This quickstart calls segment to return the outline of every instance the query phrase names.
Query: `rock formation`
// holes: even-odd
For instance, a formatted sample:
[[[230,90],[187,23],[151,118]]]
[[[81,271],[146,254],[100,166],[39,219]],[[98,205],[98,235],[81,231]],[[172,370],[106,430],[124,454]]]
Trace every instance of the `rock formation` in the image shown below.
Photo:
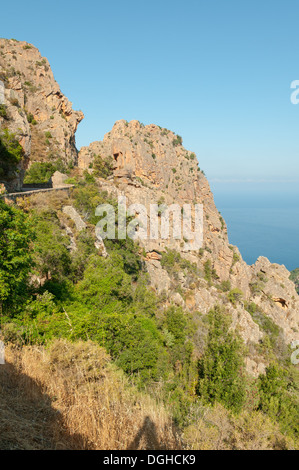
[[[40,52],[30,44],[13,40],[0,39],[0,81],[4,84],[5,92],[4,112],[0,114],[0,127],[9,129],[20,143],[24,150],[24,156],[13,175],[0,175],[1,182],[6,184],[9,189],[20,189],[26,168],[34,162],[53,161],[60,159],[65,165],[71,166],[77,164],[77,150],[75,144],[75,133],[78,125],[84,116],[82,112],[73,111],[71,102],[62,94],[59,86],[55,80],[47,59],[41,56]]]
[[[153,203],[178,204],[203,204],[204,214],[204,244],[201,250],[193,251],[186,251],[181,240],[164,239],[140,241],[146,252],[145,259],[153,288],[159,293],[165,291],[170,302],[182,305],[190,311],[199,311],[205,315],[216,303],[225,304],[232,315],[234,327],[238,329],[246,344],[259,344],[264,335],[264,331],[249,312],[251,307],[270,317],[274,324],[282,329],[284,340],[287,344],[298,338],[299,300],[294,284],[289,279],[290,274],[285,267],[272,264],[265,258],[259,258],[254,266],[249,266],[244,262],[238,248],[229,244],[226,225],[215,205],[208,181],[200,169],[195,155],[183,147],[181,138],[170,131],[155,125],[144,126],[137,121],[127,122],[122,120],[115,123],[112,131],[105,135],[102,142],[94,142],[88,147],[84,147],[79,151],[78,167],[91,173],[95,157],[105,160],[112,158],[114,162],[113,177],[101,180],[101,186],[115,197],[119,195],[126,196],[128,204],[140,203],[146,206],[149,215],[149,205]],[[180,278],[175,282],[173,278],[161,264],[161,254],[168,249],[175,249],[183,258],[196,265],[202,274],[196,279],[188,279],[188,271],[183,269],[176,275]],[[257,374],[265,367],[260,358],[250,359],[248,366],[252,373]],[[235,304],[227,300],[227,293],[223,292],[222,285],[229,286],[228,290],[240,296],[240,300]],[[209,263],[214,281],[212,287],[204,274],[207,267]],[[183,295],[178,295],[176,291],[178,285]]]

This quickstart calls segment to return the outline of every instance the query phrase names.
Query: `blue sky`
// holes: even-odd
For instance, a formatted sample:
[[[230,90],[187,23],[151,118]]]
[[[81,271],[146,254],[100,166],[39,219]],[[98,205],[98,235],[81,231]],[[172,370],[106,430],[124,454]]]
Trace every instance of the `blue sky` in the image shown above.
[[[290,104],[291,82],[299,78],[299,5],[298,0],[252,0],[247,2],[238,0],[165,0],[89,1],[66,0],[49,2],[16,0],[1,5],[1,36],[31,42],[48,58],[57,81],[76,109],[82,109],[86,115],[77,132],[77,146],[87,145],[94,140],[101,140],[118,119],[137,119],[145,124],[154,123],[169,128],[182,136],[186,148],[196,152],[200,165],[212,182],[220,180],[229,184],[248,181],[299,182],[299,105]]]

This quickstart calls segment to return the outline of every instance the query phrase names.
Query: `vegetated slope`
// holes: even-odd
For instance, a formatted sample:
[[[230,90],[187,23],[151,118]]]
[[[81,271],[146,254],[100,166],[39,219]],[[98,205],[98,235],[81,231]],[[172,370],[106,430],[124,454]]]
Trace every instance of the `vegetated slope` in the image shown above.
[[[37,194],[28,198],[19,197],[15,206],[0,199],[0,294],[3,340],[25,348],[20,355],[29,356],[27,345],[48,346],[58,338],[79,343],[78,359],[84,371],[87,361],[84,348],[103,348],[109,355],[113,364],[126,374],[123,387],[110,376],[116,393],[134,386],[159,408],[163,402],[167,429],[179,429],[180,439],[175,445],[172,433],[148,444],[137,441],[153,421],[159,430],[159,421],[141,414],[133,446],[168,447],[181,444],[195,448],[294,448],[298,438],[298,371],[291,362],[290,342],[298,338],[299,297],[286,269],[261,257],[252,267],[245,264],[237,248],[229,244],[225,222],[216,208],[208,182],[194,154],[183,147],[181,137],[156,125],[145,126],[137,121],[122,121],[117,122],[101,142],[95,142],[79,152],[78,166],[68,172],[74,187],[69,193]],[[160,204],[159,217],[163,217],[163,204],[204,204],[204,246],[194,250],[182,240],[159,238],[155,240],[98,240],[94,229],[99,219],[94,212],[99,204],[110,203],[118,211],[117,198],[120,194],[127,197],[127,204],[142,203],[148,210],[151,203]],[[78,440],[72,441],[73,432],[81,423],[64,420],[59,424],[66,432],[62,439],[63,446],[97,448],[125,448],[132,437],[130,430],[128,440],[112,437],[102,440],[100,403],[103,395],[93,396],[96,412],[94,428],[83,423],[89,422],[89,406],[79,414],[82,426]],[[62,415],[79,393],[75,369],[59,359],[56,373],[68,376],[69,396],[59,404]],[[46,156],[32,166],[27,174],[31,179],[43,177],[56,166],[68,162],[60,148],[54,162]],[[56,407],[54,397],[61,391],[47,392],[54,386],[48,373],[27,370],[23,373],[43,384],[42,393],[50,394],[50,410]],[[53,428],[49,417],[47,437],[41,446],[58,446],[51,433]],[[59,350],[62,358],[66,347],[76,358],[76,349],[63,341]],[[25,42],[20,51],[32,51]],[[125,403],[121,409],[136,409]],[[42,124],[30,123],[31,136],[32,128]],[[36,351],[30,358],[36,364]],[[42,358],[49,354],[41,349]],[[41,85],[40,96],[45,100]],[[129,419],[124,427],[131,425]]]
[[[7,364],[0,367],[0,449],[19,450],[96,449],[168,449],[181,448],[181,443],[169,416],[162,405],[157,405],[154,400],[140,393],[129,385],[123,373],[112,366],[109,358],[103,349],[90,342],[68,343],[64,341],[55,341],[49,349],[24,347],[21,351],[11,347],[6,348]]]
[[[70,196],[38,194],[20,202],[22,209],[1,204],[0,225],[11,232],[11,241],[1,238],[1,248],[9,265],[14,265],[18,278],[2,263],[1,270],[4,282],[1,294],[3,313],[2,334],[5,342],[11,341],[20,346],[24,344],[51,344],[55,337],[64,337],[73,340],[89,340],[103,347],[110,355],[114,364],[121,368],[136,387],[163,403],[186,443],[198,448],[247,448],[253,445],[258,448],[293,448],[297,433],[298,415],[298,377],[295,369],[290,363],[289,351],[277,326],[259,310],[250,305],[251,315],[264,332],[263,340],[258,344],[248,343],[246,348],[230,315],[230,305],[237,305],[240,300],[236,293],[219,291],[218,304],[206,314],[185,309],[170,301],[166,293],[157,294],[151,287],[146,268],[146,256],[141,247],[130,241],[105,241],[106,257],[94,236],[94,208],[103,201],[114,203],[87,175],[87,181],[82,179]],[[161,257],[161,263],[175,283],[182,271],[188,282],[200,282],[203,286],[213,282],[197,266],[182,258],[178,252],[168,251]],[[252,357],[269,365],[265,374],[255,378],[245,369],[246,361]],[[62,209],[71,205],[85,214],[87,226],[78,230],[80,215],[73,219]],[[240,422],[245,423],[249,435],[236,434]],[[221,441],[222,428],[219,432],[219,419],[225,429],[225,441]],[[211,415],[205,407],[213,405]],[[205,437],[211,426],[209,440]],[[22,238],[16,236],[20,231]]]
[[[20,350],[10,346],[6,349],[7,364],[0,367],[0,450],[59,450],[64,449],[75,450],[137,450],[208,449],[229,450],[292,449],[294,444],[291,440],[282,435],[277,425],[261,412],[243,412],[237,416],[229,412],[219,404],[213,407],[201,407],[197,409],[196,417],[184,430],[183,435],[174,425],[164,406],[149,396],[139,392],[129,384],[123,373],[112,365],[105,351],[89,341],[72,343],[60,340],[53,342],[47,350],[41,347],[24,347]]]

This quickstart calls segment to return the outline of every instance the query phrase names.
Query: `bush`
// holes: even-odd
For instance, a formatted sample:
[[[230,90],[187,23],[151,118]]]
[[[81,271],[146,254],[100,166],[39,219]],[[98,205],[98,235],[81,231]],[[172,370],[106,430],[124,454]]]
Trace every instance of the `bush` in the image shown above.
[[[235,306],[238,303],[236,302],[240,302],[244,295],[244,294],[240,289],[236,288],[229,292],[227,297],[230,302]]]
[[[177,135],[175,139],[173,139],[173,146],[176,146],[174,147],[181,145],[182,145],[182,143],[183,141],[181,136]]]
[[[0,104],[0,117],[6,119],[8,119],[7,108],[4,104]]]
[[[278,336],[280,332],[280,328],[274,323],[272,319],[268,316],[253,302],[249,303],[245,303],[245,308],[251,315],[254,321],[268,334],[272,337],[276,337]]]
[[[33,235],[32,227],[29,218],[20,210],[14,207],[7,205],[0,199],[0,296],[0,312],[19,303],[21,298],[25,296],[29,272],[32,260],[29,248]]]
[[[33,123],[34,119],[34,117],[32,113],[28,113],[27,116],[28,123]]]
[[[284,369],[275,364],[271,364],[266,371],[266,375],[261,375],[259,378],[259,384],[260,398],[259,409],[268,415],[271,419],[280,423],[282,432],[286,432],[297,439],[299,435],[299,423],[298,382],[299,372],[295,370],[292,371]]]
[[[230,280],[225,280],[227,281],[222,281],[220,285],[218,286],[216,287],[223,292],[227,292],[231,290],[231,284]]]
[[[217,280],[218,278],[218,276],[215,269],[212,266],[211,260],[209,258],[204,264],[204,276],[205,280],[210,284],[208,285],[212,285],[212,280]]]
[[[228,409],[239,412],[245,403],[246,395],[245,367],[243,356],[243,346],[241,340],[234,335],[230,330],[231,319],[221,308],[217,306],[209,313],[208,320],[210,325],[208,334],[206,350],[202,359],[200,359],[198,364],[199,378],[197,392],[204,402],[213,404],[217,402],[221,403]]]
[[[16,134],[12,133],[7,129],[4,129],[0,134],[0,161],[1,165],[0,172],[0,176],[10,177],[8,176],[12,173],[16,171],[18,165],[24,156],[24,152],[23,148],[20,144],[16,137]]]
[[[73,190],[72,194],[73,202],[75,207],[80,213],[85,220],[94,225],[96,225],[100,218],[95,216],[95,211],[98,205],[105,204],[111,204],[117,207],[116,201],[112,201],[108,196],[108,193],[105,191],[100,191],[97,185],[93,183],[89,184],[85,181],[86,182],[80,184],[77,188]]]
[[[70,242],[69,239],[61,229],[56,216],[49,211],[42,211],[42,212],[34,214],[33,219],[36,237],[33,247],[33,255],[35,263],[35,267],[38,274],[41,278],[45,278],[52,281],[62,281],[71,273],[71,259],[68,247]]]
[[[98,156],[96,156],[93,162],[93,172],[96,177],[100,177],[106,179],[113,174],[113,161],[112,157],[108,157],[107,159],[103,160],[99,154]]]
[[[52,163],[50,162],[34,162],[26,172],[25,174],[24,183],[27,184],[32,184],[47,183],[56,171],[66,172],[67,171],[61,159],[58,159]]]

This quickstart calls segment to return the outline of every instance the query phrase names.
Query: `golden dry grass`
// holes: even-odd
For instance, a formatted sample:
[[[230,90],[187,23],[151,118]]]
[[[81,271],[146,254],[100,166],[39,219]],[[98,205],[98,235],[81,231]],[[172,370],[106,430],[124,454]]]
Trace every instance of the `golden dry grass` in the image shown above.
[[[181,444],[171,420],[164,408],[149,397],[138,392],[130,386],[122,373],[114,368],[104,350],[91,342],[79,342],[72,344],[65,341],[56,341],[47,349],[35,347],[25,347],[19,350],[13,347],[6,347],[6,365],[0,367],[0,449],[144,449],[181,449]]]
[[[60,211],[64,205],[70,205],[70,199],[68,193],[63,191],[54,191],[52,192],[36,192],[36,193],[26,197],[18,198],[17,201],[18,206],[22,208],[26,212],[33,209],[40,210],[47,210]]]
[[[104,349],[89,341],[72,343],[62,340],[56,340],[47,348],[26,346],[20,349],[13,346],[6,346],[6,365],[0,365],[0,449],[68,449],[127,450],[139,449],[156,450],[162,449],[219,450],[248,450],[297,449],[299,445],[280,433],[278,426],[262,413],[244,411],[238,416],[234,416],[219,404],[213,407],[207,407],[198,402],[191,411],[189,424],[183,431],[183,438],[178,434],[165,407],[147,395],[139,392],[131,386],[123,373],[114,367]]]

